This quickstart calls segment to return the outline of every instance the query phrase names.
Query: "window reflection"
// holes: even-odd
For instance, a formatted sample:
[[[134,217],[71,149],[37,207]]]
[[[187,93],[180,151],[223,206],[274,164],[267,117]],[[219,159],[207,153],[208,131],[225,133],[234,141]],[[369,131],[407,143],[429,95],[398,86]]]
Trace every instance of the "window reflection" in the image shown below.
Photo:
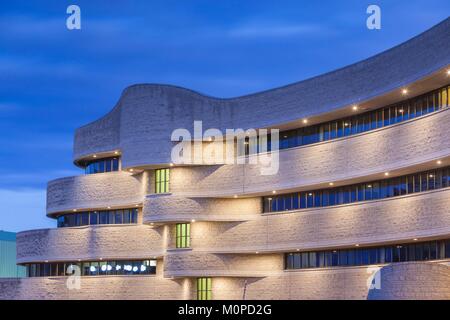
[[[263,198],[264,205],[263,210],[264,213],[308,208],[315,207],[324,207],[362,201],[366,201],[386,198],[404,195],[419,192],[443,188],[450,187],[450,167],[446,167],[421,173],[366,183],[326,189],[289,194],[273,195]]]
[[[305,145],[356,134],[394,124],[433,112],[449,106],[449,95],[450,85],[417,97],[412,98],[393,105],[346,118],[306,127],[280,132],[280,136],[279,149],[285,149]],[[245,154],[249,153],[248,147]]]
[[[82,276],[113,275],[147,275],[156,273],[156,267],[157,263],[156,260],[134,260],[132,261],[99,261],[77,262],[44,263],[26,264],[27,274],[28,277],[68,276],[72,274],[78,267]]]
[[[119,170],[119,160],[118,156],[113,158],[106,158],[88,162],[85,167],[85,173],[88,174],[92,174],[108,172],[117,171]]]
[[[136,224],[138,219],[138,208],[132,208],[130,209],[108,210],[98,211],[80,212],[68,214],[61,215],[57,217],[57,228],[66,227],[71,227],[88,225],[107,224]]]
[[[450,258],[450,240],[439,240],[441,241],[419,242],[390,246],[374,247],[351,249],[343,249],[323,251],[286,253],[285,256],[285,269],[294,269],[317,268],[340,266],[356,266],[388,263],[395,262],[418,261],[445,259]]]

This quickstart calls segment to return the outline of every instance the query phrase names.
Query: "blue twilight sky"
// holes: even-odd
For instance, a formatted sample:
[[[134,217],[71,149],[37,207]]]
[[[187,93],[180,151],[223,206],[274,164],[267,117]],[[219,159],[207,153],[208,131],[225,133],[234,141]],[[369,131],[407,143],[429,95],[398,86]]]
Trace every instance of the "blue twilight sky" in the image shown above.
[[[74,129],[100,117],[112,108],[124,88],[132,84],[149,82],[168,83],[187,87],[213,96],[230,97],[267,89],[297,81],[364,59],[411,38],[446,18],[450,11],[450,0],[391,1],[338,0],[332,1],[195,0],[128,1],[1,0],[0,8],[0,229],[14,231],[55,226],[55,221],[45,218],[45,191],[47,181],[59,177],[82,174],[71,162]],[[366,9],[369,4],[378,4],[382,10],[382,30],[372,32],[366,28]],[[66,9],[71,3],[81,6],[82,29],[73,31],[65,29]]]

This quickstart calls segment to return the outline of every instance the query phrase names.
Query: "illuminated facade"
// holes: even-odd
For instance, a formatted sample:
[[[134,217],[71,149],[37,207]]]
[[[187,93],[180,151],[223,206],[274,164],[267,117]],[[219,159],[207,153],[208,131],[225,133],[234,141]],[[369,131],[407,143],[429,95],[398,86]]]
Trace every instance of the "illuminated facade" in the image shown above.
[[[164,85],[134,85],[125,90],[113,110],[102,118],[76,130],[73,162],[87,171],[85,175],[58,179],[48,183],[47,216],[55,219],[57,228],[22,232],[17,235],[18,263],[27,266],[29,278],[1,280],[1,298],[105,299],[357,299],[450,298],[450,92],[450,18],[407,42],[366,60],[326,74],[284,87],[233,99],[216,99],[186,89]],[[279,171],[272,175],[261,175],[259,164],[176,165],[172,163],[171,151],[175,143],[170,139],[173,129],[182,128],[192,131],[194,120],[202,120],[204,128],[257,128],[280,128]],[[65,271],[78,266],[81,276],[80,289],[67,289]]]

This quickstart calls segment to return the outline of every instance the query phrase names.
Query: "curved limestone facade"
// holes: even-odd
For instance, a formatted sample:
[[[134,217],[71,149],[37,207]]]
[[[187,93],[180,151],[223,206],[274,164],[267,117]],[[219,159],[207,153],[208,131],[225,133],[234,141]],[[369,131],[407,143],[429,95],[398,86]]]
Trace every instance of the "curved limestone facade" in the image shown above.
[[[27,266],[29,278],[0,280],[0,298],[31,299],[424,299],[449,299],[450,278],[450,78],[450,18],[424,33],[387,51],[347,67],[284,87],[230,99],[213,98],[179,87],[149,84],[135,85],[125,89],[113,110],[102,118],[78,129],[75,134],[73,162],[86,170],[86,174],[50,181],[47,190],[47,216],[55,221],[55,228],[22,232],[17,235],[17,263]],[[194,134],[196,121],[203,122],[200,140],[194,136],[185,144],[207,148],[215,135],[206,129],[254,129],[262,136],[264,129],[279,129],[281,150],[234,156],[231,162],[180,163],[173,160],[172,150],[181,143],[172,137],[173,131],[181,128]],[[275,171],[264,175],[260,155],[277,164]],[[75,287],[68,282],[74,267],[80,272],[80,285]]]

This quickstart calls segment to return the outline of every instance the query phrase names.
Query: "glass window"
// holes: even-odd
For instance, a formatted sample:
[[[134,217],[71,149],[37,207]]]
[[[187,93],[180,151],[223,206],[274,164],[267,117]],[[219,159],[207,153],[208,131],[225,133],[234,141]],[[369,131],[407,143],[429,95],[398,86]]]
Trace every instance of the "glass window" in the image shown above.
[[[450,257],[450,240],[445,240],[416,243],[403,244],[392,246],[386,246],[350,249],[322,251],[316,251],[297,253],[286,253],[285,256],[286,261],[285,266],[286,269],[296,269],[317,268],[337,266],[347,266],[370,265],[384,263],[432,260],[441,259]]]
[[[176,248],[186,248],[190,247],[190,224],[188,223],[178,223],[180,224],[176,224]]]
[[[197,300],[211,300],[212,298],[212,279],[208,277],[203,277],[201,278],[197,278]]]
[[[169,192],[169,191],[170,169],[159,169],[155,170],[155,193],[165,193]]]

